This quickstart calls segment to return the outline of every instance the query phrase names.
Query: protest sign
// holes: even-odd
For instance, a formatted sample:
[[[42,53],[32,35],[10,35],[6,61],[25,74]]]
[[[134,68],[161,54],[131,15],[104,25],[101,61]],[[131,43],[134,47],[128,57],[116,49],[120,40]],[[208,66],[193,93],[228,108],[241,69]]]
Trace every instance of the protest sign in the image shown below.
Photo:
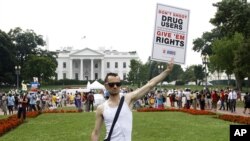
[[[185,64],[186,52],[187,46],[189,15],[189,10],[179,8],[171,6],[161,4],[157,4],[156,15],[155,24],[154,35],[152,51],[151,60],[166,62],[174,58],[174,62],[178,64]]]

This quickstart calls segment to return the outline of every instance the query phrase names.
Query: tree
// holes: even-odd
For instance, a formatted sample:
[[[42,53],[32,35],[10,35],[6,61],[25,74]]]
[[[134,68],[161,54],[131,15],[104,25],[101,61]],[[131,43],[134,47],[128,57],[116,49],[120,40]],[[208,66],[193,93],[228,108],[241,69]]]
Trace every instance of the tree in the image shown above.
[[[128,81],[132,82],[134,84],[138,84],[140,76],[139,78],[139,75],[140,69],[142,65],[142,62],[134,59],[133,58],[130,62],[130,67],[129,65],[130,69],[130,72],[128,74]]]
[[[55,72],[57,65],[52,58],[45,56],[29,55],[29,56],[26,61],[26,62],[23,67],[23,76],[28,80],[32,80],[33,77],[38,77],[38,79],[41,83],[41,80],[45,81],[49,79],[50,78],[55,76]]]
[[[16,57],[18,65],[24,66],[23,65],[24,63],[30,54],[36,54],[37,48],[37,47],[46,45],[45,44],[45,42],[43,39],[41,35],[37,35],[33,30],[28,30],[24,31],[20,28],[18,27],[14,29],[11,29],[8,34],[11,40],[15,47],[16,51]]]
[[[205,76],[202,65],[194,65],[194,70],[193,68],[195,79],[196,84],[198,84],[198,80],[199,81],[203,80]]]
[[[10,38],[9,37],[5,32],[0,30],[0,85],[5,83],[12,84],[15,79],[14,75],[13,77],[14,72],[15,60],[16,62],[15,58],[14,53],[15,55],[15,49],[14,51],[13,45]]]

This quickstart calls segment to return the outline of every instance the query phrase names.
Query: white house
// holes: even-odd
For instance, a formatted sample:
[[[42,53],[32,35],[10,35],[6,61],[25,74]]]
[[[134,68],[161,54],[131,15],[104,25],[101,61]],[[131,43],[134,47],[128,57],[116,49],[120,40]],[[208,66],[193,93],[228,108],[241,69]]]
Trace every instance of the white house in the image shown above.
[[[104,80],[105,77],[107,73],[112,72],[117,73],[123,81],[124,79],[125,81],[127,74],[128,74],[130,70],[129,65],[130,67],[130,60],[135,59],[135,60],[139,59],[138,55],[136,51],[128,52],[119,52],[115,50],[93,50],[89,48],[85,48],[81,50],[73,50],[69,49],[60,51],[57,51],[58,55],[57,62],[58,62],[58,66],[56,70],[57,76],[57,80],[64,79],[87,80],[93,80],[100,79]]]

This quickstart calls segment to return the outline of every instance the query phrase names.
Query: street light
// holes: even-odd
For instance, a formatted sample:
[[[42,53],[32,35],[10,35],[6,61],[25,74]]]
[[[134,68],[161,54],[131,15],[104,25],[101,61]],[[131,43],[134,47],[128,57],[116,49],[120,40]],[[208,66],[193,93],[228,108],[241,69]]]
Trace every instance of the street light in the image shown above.
[[[17,90],[19,90],[19,78],[21,67],[22,66],[17,65],[19,66],[15,66],[15,72],[17,76]]]
[[[207,65],[209,61],[208,56],[207,54],[202,54],[202,62],[205,66],[205,86],[207,89]]]
[[[158,68],[159,74],[163,71],[164,67],[163,65],[158,65]],[[162,85],[162,82],[160,82],[160,89]]]

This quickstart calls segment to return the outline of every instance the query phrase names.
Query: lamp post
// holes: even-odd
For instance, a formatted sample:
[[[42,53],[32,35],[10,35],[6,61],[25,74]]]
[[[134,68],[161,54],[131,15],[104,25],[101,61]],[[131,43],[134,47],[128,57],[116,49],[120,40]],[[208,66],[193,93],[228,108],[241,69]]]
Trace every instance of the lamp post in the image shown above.
[[[19,66],[15,66],[15,72],[17,76],[17,90],[19,90],[19,78],[21,67],[22,66],[17,65]]]
[[[164,67],[163,65],[158,65],[158,68],[159,74],[163,71]],[[162,85],[162,82],[160,82],[160,89]]]
[[[138,88],[140,87],[139,75],[140,73],[140,68],[138,66],[136,79]]]
[[[202,57],[202,62],[205,66],[205,86],[207,89],[207,69],[208,59],[208,55],[207,54],[203,54]]]

